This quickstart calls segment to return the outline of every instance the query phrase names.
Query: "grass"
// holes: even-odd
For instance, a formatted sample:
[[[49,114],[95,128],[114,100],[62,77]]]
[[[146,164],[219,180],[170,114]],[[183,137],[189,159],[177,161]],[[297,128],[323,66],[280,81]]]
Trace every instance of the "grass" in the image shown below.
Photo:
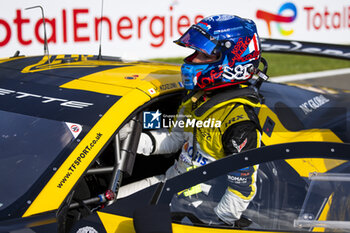
[[[337,59],[322,57],[301,55],[285,54],[270,53],[266,53],[262,55],[268,61],[268,75],[271,77],[277,76],[294,74],[312,72],[344,68],[350,68],[350,61],[346,60]],[[165,58],[154,59],[152,60],[159,61],[179,64],[183,63],[183,57],[178,57],[176,58]]]

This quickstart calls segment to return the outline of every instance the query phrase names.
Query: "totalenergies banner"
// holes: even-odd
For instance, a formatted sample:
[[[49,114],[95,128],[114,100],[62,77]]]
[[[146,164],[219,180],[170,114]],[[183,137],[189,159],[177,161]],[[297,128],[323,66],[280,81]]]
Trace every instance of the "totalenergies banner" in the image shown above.
[[[43,1],[31,0],[10,0],[2,3],[0,10],[0,57],[12,56],[18,50],[25,55],[43,55],[44,30],[42,16],[40,8],[26,9],[27,8],[40,5],[44,9],[47,34],[50,54],[79,54],[98,54],[100,35],[102,44],[102,55],[117,56],[129,59],[145,59],[149,58],[183,56],[192,52],[188,49],[180,47],[171,42],[176,39],[184,33],[189,26],[199,21],[204,17],[216,14],[232,14],[252,19],[256,22],[260,36],[268,38],[344,44],[350,44],[350,0],[338,0],[334,1],[324,0],[297,0],[293,1],[271,0],[246,0],[242,1],[230,0],[126,0],[103,0],[103,15],[101,19],[102,0],[63,0],[57,1],[49,0]],[[102,25],[102,34],[99,26]]]

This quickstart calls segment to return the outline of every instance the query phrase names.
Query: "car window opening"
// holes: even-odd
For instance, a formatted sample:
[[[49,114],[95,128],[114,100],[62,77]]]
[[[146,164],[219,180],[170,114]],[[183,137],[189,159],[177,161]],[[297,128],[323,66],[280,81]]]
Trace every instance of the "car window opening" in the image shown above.
[[[70,229],[75,222],[97,210],[113,203],[105,199],[105,203],[101,203],[101,198],[106,195],[106,191],[111,190],[118,191],[118,185],[122,186],[148,177],[164,173],[173,163],[178,155],[177,153],[165,156],[145,156],[136,154],[137,144],[142,128],[140,116],[141,117],[143,111],[156,111],[158,110],[164,114],[171,115],[175,115],[177,107],[180,103],[183,93],[179,93],[168,98],[163,98],[159,101],[155,101],[145,108],[140,109],[130,121],[133,125],[132,133],[124,140],[120,141],[117,133],[99,156],[87,171],[85,175],[78,183],[72,193],[70,198],[69,211],[66,216],[66,230]]]

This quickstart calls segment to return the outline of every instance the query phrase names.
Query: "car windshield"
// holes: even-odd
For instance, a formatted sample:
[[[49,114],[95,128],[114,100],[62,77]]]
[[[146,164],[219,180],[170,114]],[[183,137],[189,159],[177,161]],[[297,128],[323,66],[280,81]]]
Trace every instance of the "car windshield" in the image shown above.
[[[298,217],[294,221],[294,227],[305,230],[312,231],[320,231],[325,228],[329,231],[348,231],[350,228],[349,203],[350,192],[350,177],[349,168],[347,173],[311,173],[309,177],[310,185],[302,207]]]
[[[0,213],[13,204],[20,198],[28,198],[25,202],[30,205],[30,198],[34,195],[31,189],[40,178],[41,183],[43,174],[50,174],[56,170],[53,164],[57,161],[59,156],[74,140],[77,135],[73,130],[81,132],[81,126],[63,122],[8,112],[0,111],[0,180]]]
[[[334,231],[348,231],[350,227],[349,204],[350,192],[350,162],[343,160],[321,160],[304,158],[289,160],[277,160],[260,164],[256,175],[256,194],[243,214],[239,222],[250,222],[244,225],[244,229],[256,230],[287,231],[311,231],[315,232]],[[214,212],[228,188],[229,184],[232,180],[241,185],[247,183],[247,178],[235,175],[238,171],[234,171],[188,188],[173,195],[171,202],[171,209],[173,221],[188,225],[214,225],[218,226],[222,223]],[[325,166],[337,166],[327,172],[311,172],[308,177],[304,177],[293,169],[299,166],[308,169],[307,163],[321,164]],[[240,196],[245,196],[237,191],[231,191]],[[317,169],[322,170],[320,165]],[[240,173],[244,172],[241,168]]]

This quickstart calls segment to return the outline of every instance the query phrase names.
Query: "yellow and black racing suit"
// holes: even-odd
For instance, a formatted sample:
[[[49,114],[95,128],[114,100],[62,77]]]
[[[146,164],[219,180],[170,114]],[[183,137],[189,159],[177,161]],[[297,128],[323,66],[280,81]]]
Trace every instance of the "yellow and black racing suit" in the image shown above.
[[[195,104],[190,96],[185,98],[178,110],[177,121],[191,122],[194,118],[196,121],[209,122],[210,127],[197,127],[193,124],[189,124],[182,128],[178,126],[173,127],[170,132],[158,131],[152,131],[153,140],[155,144],[153,154],[159,154],[172,153],[178,151],[181,147],[181,152],[178,159],[172,167],[170,167],[166,173],[165,177],[169,178],[185,172],[191,167],[196,167],[201,166],[226,156],[250,149],[260,147],[260,128],[259,123],[253,108],[260,107],[259,97],[253,89],[246,88],[222,91],[213,95],[202,95]],[[233,171],[227,175],[229,185],[224,195],[215,210],[216,213],[221,220],[229,224],[233,224],[235,220],[239,219],[242,213],[247,207],[250,201],[254,197],[256,190],[255,180],[258,166],[252,166],[237,171]],[[218,122],[222,124],[215,124]]]

